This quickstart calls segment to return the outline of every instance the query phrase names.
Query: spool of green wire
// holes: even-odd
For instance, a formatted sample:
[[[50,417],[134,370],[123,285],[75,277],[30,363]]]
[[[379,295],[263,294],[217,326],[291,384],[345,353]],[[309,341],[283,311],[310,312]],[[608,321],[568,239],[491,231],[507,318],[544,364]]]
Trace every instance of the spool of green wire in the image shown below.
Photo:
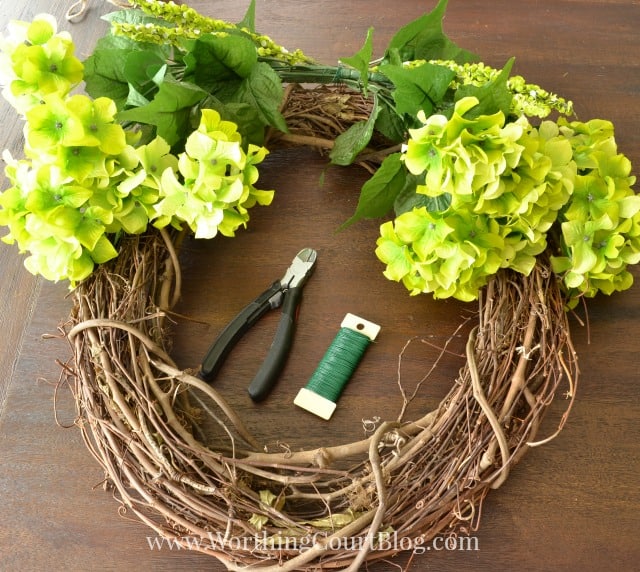
[[[352,314],[347,314],[341,324],[341,328],[324,355],[306,386],[300,390],[294,401],[296,405],[326,420],[330,418],[335,410],[337,401],[346,385],[360,362],[367,348],[376,337],[380,330],[380,326]]]

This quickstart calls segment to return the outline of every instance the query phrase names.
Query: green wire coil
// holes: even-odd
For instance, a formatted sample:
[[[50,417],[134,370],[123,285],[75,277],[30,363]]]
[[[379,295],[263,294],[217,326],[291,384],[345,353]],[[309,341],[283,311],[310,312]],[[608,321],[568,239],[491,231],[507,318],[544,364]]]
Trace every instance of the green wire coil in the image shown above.
[[[380,326],[348,312],[341,324],[341,328],[330,345],[305,387],[301,388],[294,400],[294,404],[326,420],[330,419],[336,408],[337,401],[346,385],[357,367],[370,343],[375,340],[380,330]]]
[[[358,365],[371,341],[369,337],[357,331],[343,326],[339,331],[319,363],[315,371],[307,383],[306,388],[328,399],[333,402],[337,401],[347,383]]]

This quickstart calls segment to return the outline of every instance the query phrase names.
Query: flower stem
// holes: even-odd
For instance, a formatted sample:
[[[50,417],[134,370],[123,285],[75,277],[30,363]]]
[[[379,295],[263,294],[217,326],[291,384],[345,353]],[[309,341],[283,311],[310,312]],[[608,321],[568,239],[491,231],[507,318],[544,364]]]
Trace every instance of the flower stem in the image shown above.
[[[344,84],[358,91],[362,91],[362,75],[358,70],[341,66],[327,66],[311,64],[305,65],[287,65],[280,60],[272,59],[264,59],[277,73],[281,80],[285,83],[320,84]],[[369,87],[374,91],[381,89],[391,90],[393,86],[387,77],[378,72],[368,72]]]

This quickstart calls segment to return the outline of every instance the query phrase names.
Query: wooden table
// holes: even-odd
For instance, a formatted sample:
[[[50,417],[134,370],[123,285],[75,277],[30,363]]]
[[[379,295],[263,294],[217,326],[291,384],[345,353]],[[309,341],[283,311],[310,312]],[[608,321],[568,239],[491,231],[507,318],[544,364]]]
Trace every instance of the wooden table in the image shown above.
[[[338,235],[332,232],[353,210],[357,191],[367,175],[356,168],[326,170],[326,161],[310,149],[274,153],[262,169],[261,186],[278,190],[273,207],[254,211],[250,227],[235,239],[187,244],[182,254],[186,281],[180,312],[199,319],[177,323],[174,356],[186,367],[194,366],[218,330],[243,305],[283,272],[295,252],[306,245],[319,249],[318,269],[306,288],[293,355],[273,396],[259,408],[247,403],[244,387],[237,379],[250,379],[269,343],[278,316],[267,317],[241,345],[220,381],[220,389],[242,408],[251,428],[273,447],[279,438],[293,447],[362,437],[362,420],[398,412],[397,381],[398,354],[409,337],[420,336],[437,343],[447,338],[470,306],[409,297],[399,285],[386,281],[373,254],[378,222],[368,220]],[[638,355],[640,335],[640,284],[629,291],[588,302],[588,328],[572,317],[573,338],[580,360],[581,376],[577,400],[566,428],[556,440],[527,454],[504,485],[485,500],[475,551],[432,550],[411,560],[411,570],[630,570],[639,568],[640,484],[640,395]],[[0,330],[2,334],[0,365],[0,569],[9,571],[66,570],[222,570],[220,563],[190,551],[150,550],[151,530],[119,513],[119,504],[101,487],[103,475],[73,427],[75,408],[67,390],[55,386],[60,371],[54,360],[70,357],[65,341],[42,336],[55,333],[69,310],[66,284],[51,284],[27,274],[14,247],[0,247]],[[602,117],[615,121],[619,148],[640,166],[640,6],[636,0],[451,0],[444,27],[452,38],[498,68],[515,54],[517,73],[575,101],[579,119]],[[435,1],[339,0],[277,0],[257,2],[258,29],[290,48],[298,47],[328,64],[359,49],[369,26],[375,26],[375,53],[379,55],[394,31],[433,6]],[[370,352],[347,389],[332,423],[312,422],[291,406],[291,396],[309,375],[348,310],[383,324],[383,333],[374,352]],[[95,0],[83,22],[69,25],[63,18],[68,2],[35,0],[25,3],[3,1],[0,11],[1,28],[12,18],[29,19],[42,10],[54,13],[74,37],[81,56],[86,56],[107,25],[98,17],[113,7]],[[417,380],[434,355],[427,345],[415,342],[402,361],[402,381],[409,385]],[[419,405],[433,404],[445,392],[462,361],[452,356],[420,397]],[[4,102],[0,108],[1,146],[20,154],[22,126]],[[205,13],[236,22],[242,18],[246,3],[235,0],[197,1],[191,5]],[[560,396],[546,418],[542,433],[552,433],[566,404]],[[392,571],[409,562],[407,557],[373,568]]]

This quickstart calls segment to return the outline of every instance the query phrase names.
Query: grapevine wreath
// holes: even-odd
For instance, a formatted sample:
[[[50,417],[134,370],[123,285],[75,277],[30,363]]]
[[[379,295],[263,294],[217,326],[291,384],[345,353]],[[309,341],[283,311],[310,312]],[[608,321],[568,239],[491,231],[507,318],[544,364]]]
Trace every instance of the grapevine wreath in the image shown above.
[[[336,66],[321,65],[299,51],[290,52],[254,30],[254,3],[238,25],[202,16],[187,5],[141,0],[108,16],[110,29],[83,63],[74,54],[73,40],[48,14],[29,22],[13,22],[2,39],[0,69],[3,94],[25,120],[24,158],[4,155],[9,186],[0,196],[0,223],[9,229],[3,241],[18,244],[29,270],[51,280],[69,280],[74,306],[66,335],[74,355],[63,371],[73,385],[81,432],[124,508],[160,534],[180,542],[199,537],[198,547],[235,571],[249,566],[267,570],[351,569],[427,542],[440,534],[463,534],[475,528],[486,492],[499,487],[525,451],[556,436],[536,436],[542,417],[562,385],[570,399],[557,431],[561,430],[575,395],[578,371],[567,320],[567,312],[585,298],[630,288],[632,277],[626,266],[640,262],[640,197],[634,195],[630,161],[616,148],[613,125],[605,120],[575,121],[571,103],[510,73],[512,60],[501,70],[488,67],[447,38],[441,27],[447,1],[398,31],[379,60],[373,61],[371,31],[359,51]],[[466,361],[441,404],[417,417],[382,420],[365,440],[299,451],[267,452],[214,387],[174,362],[168,351],[171,330],[167,315],[180,297],[179,244],[188,233],[199,239],[233,235],[247,224],[251,207],[270,204],[274,192],[257,188],[259,167],[270,150],[303,144],[321,147],[333,165],[360,164],[370,172],[354,213],[346,213],[345,226],[373,216],[384,218],[375,250],[387,278],[403,283],[411,294],[478,302],[466,348]],[[203,417],[211,434],[201,438]],[[86,94],[72,90],[83,81]]]

